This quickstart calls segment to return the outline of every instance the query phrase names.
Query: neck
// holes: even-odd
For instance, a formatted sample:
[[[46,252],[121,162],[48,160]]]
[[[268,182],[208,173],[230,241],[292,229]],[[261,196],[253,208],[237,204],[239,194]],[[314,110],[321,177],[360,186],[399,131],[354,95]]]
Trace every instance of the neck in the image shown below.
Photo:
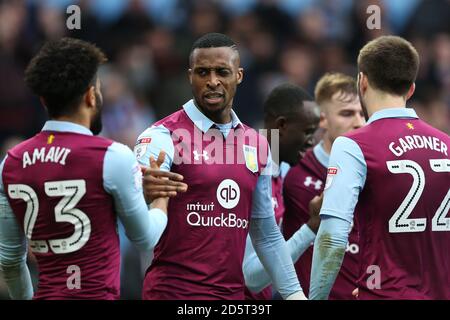
[[[65,115],[64,115],[52,118],[51,120],[62,121],[70,122],[81,125],[89,129],[90,129],[90,119],[87,117],[80,114],[77,114],[69,116]]]
[[[332,143],[329,136],[328,131],[324,133],[323,140],[323,147],[326,153],[329,154],[331,153]]]
[[[370,118],[375,112],[385,109],[400,108],[406,107],[406,101],[405,97],[401,96],[396,96],[378,91],[379,90],[368,90],[367,97],[365,102],[368,112]]]
[[[231,112],[231,107],[227,107],[219,113],[206,114],[207,117],[211,119],[214,123],[220,124],[224,124],[229,123],[232,121]]]
[[[209,112],[203,110],[196,101],[194,98],[194,103],[198,110],[201,112],[208,118],[215,123],[219,124],[223,124],[230,123],[232,120],[231,113],[231,109],[232,101],[229,106],[217,113],[207,113]]]

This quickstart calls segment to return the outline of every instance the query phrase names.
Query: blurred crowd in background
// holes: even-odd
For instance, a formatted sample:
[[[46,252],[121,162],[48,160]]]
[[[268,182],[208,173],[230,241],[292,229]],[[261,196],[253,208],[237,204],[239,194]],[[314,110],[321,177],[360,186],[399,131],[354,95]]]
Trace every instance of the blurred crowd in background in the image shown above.
[[[234,109],[242,121],[256,128],[261,128],[263,118],[262,103],[272,88],[281,83],[288,81],[302,86],[312,94],[316,81],[326,72],[337,71],[356,76],[356,60],[359,49],[368,41],[382,34],[398,34],[412,42],[419,52],[421,61],[415,94],[408,105],[414,108],[422,119],[439,129],[450,133],[450,0],[189,0],[0,0],[0,158],[12,146],[38,132],[46,119],[45,110],[26,87],[23,80],[24,70],[29,61],[45,41],[66,36],[76,37],[96,43],[108,55],[109,61],[100,71],[104,102],[103,135],[132,147],[140,132],[157,120],[179,109],[192,96],[187,76],[189,52],[194,41],[203,34],[210,32],[221,32],[231,36],[238,45],[244,70],[244,81],[239,85],[234,103]],[[140,295],[139,288],[140,274],[135,270],[145,270],[145,265],[123,265],[131,270],[128,281],[124,281],[123,297],[137,299]],[[81,30],[67,30],[67,6],[75,4],[81,8]],[[366,22],[369,15],[366,10],[372,3],[381,7],[381,29],[368,30]],[[0,298],[5,298],[6,294],[0,280]],[[138,255],[131,247],[125,254]]]

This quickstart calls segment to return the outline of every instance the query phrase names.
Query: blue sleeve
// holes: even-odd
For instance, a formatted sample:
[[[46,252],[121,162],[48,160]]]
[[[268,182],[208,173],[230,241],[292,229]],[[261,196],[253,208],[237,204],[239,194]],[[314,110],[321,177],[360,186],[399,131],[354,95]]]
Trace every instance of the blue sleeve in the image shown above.
[[[153,156],[156,160],[160,151],[163,150],[166,154],[164,163],[160,167],[161,170],[170,171],[173,162],[174,154],[174,147],[170,132],[170,131],[162,125],[157,126],[153,126],[144,131],[138,138],[135,145],[134,149],[134,153],[140,165],[149,166],[150,156]]]
[[[119,218],[124,226],[127,237],[141,250],[151,250],[157,243],[167,224],[167,215],[159,209],[152,209],[149,211],[143,195],[142,184],[142,174],[137,162],[131,150],[127,147],[118,143],[113,143],[108,149],[105,156],[103,177],[105,190],[113,196],[115,204],[115,209]]]
[[[256,254],[272,280],[275,288],[281,295],[285,299],[291,295],[302,291],[301,287],[298,281],[295,269],[284,239],[276,223],[274,216],[265,218],[252,218],[250,225],[250,235]]]
[[[341,267],[345,252],[348,240],[348,235],[352,227],[351,223],[343,219],[331,216],[323,216],[321,222],[314,245],[310,285],[309,299],[314,300],[322,300],[327,299]]]
[[[269,150],[268,160],[266,166],[263,170],[260,176],[258,177],[257,184],[252,196],[252,207],[251,218],[262,218],[273,217],[275,213],[274,212],[272,201],[272,164],[271,151]]]
[[[271,284],[271,280],[255,251],[251,241],[250,237],[247,237],[243,266],[244,277],[246,285],[250,291],[257,293],[264,289],[267,286]],[[315,235],[305,223],[288,241],[286,241],[288,251],[294,264],[303,253],[312,243],[314,241]]]
[[[362,152],[359,146],[352,140],[346,137],[338,137],[333,144],[329,160],[328,173],[324,193],[324,198],[320,213],[320,215],[325,215],[337,217],[345,220],[351,223],[353,222],[353,214],[358,198],[359,194],[364,186],[366,177],[367,169],[366,163]]]
[[[4,278],[8,288],[9,294],[12,299],[31,299],[33,295],[33,288],[29,270],[26,263],[27,251],[27,243],[26,238],[9,204],[3,184],[2,177],[2,173],[6,157],[0,165],[0,268],[3,272]]]

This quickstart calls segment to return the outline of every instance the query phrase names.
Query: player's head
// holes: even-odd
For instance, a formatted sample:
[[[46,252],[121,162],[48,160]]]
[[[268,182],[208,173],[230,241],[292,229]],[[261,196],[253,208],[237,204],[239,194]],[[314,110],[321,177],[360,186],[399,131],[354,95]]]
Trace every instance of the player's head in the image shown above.
[[[47,42],[29,64],[25,72],[25,81],[32,91],[41,98],[41,101],[45,106],[51,119],[58,119],[62,117],[70,117],[82,112],[87,112],[90,118],[90,128],[95,135],[101,131],[102,124],[101,119],[102,95],[100,89],[100,82],[97,75],[97,71],[100,65],[106,61],[104,53],[94,45],[78,39],[64,38],[59,40]]]
[[[242,81],[243,75],[243,69],[239,67],[240,63],[239,54],[236,46],[232,39],[223,34],[217,33],[209,33],[198,39],[193,45],[190,55],[190,59],[189,78],[192,88],[193,95],[196,103],[203,113],[214,121],[226,112],[230,112],[237,85]]]
[[[358,58],[358,92],[367,119],[368,117],[367,106],[368,108],[367,100],[372,97],[376,98],[389,96],[394,97],[402,97],[405,102],[411,97],[414,92],[415,87],[414,83],[417,76],[419,65],[419,56],[416,50],[409,41],[397,36],[382,36],[369,42],[360,50]]]
[[[318,80],[315,89],[315,100],[321,109],[320,128],[325,130],[324,139],[328,139],[331,145],[336,138],[351,130],[359,128],[365,124],[364,116],[359,98],[358,97],[357,88],[355,79],[347,75],[340,73],[327,73]]]
[[[287,83],[277,86],[272,90],[264,103],[265,123],[265,128],[269,130],[274,129],[279,129],[279,144],[280,160],[288,163],[294,166],[298,161],[300,156],[304,153],[307,148],[312,147],[314,143],[313,136],[317,128],[319,121],[319,109],[313,99],[304,89],[292,84]]]

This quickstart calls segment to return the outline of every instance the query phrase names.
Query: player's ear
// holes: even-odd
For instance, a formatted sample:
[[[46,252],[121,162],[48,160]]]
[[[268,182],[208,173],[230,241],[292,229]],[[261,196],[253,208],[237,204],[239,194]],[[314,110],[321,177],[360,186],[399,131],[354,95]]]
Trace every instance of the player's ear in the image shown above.
[[[286,117],[282,116],[278,116],[275,120],[275,128],[279,130],[279,131],[280,137],[286,129],[287,127],[287,121]]]
[[[242,82],[243,78],[243,68],[238,68],[237,77],[237,84],[240,84]]]
[[[85,95],[85,102],[87,106],[91,107],[95,106],[96,101],[94,100],[96,99],[95,94],[95,86],[90,86]]]
[[[322,110],[320,113],[319,128],[323,129],[327,129],[328,127],[328,122],[324,112]]]
[[[188,76],[190,84],[192,85],[192,74],[193,72],[191,68],[189,68],[188,71]]]
[[[415,90],[415,83],[413,83],[410,87],[407,93],[405,101],[406,99],[406,101],[414,94]]]
[[[368,78],[363,72],[359,72],[358,77],[358,90],[359,90],[361,95],[364,95],[369,85]]]

